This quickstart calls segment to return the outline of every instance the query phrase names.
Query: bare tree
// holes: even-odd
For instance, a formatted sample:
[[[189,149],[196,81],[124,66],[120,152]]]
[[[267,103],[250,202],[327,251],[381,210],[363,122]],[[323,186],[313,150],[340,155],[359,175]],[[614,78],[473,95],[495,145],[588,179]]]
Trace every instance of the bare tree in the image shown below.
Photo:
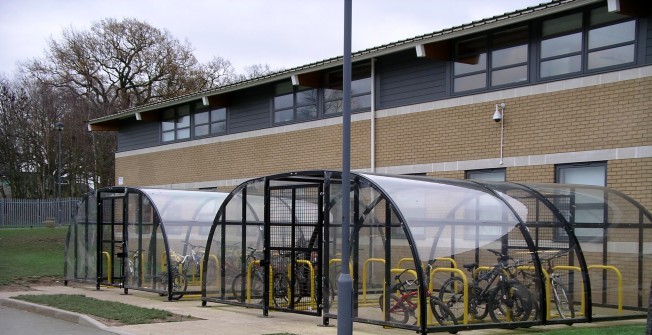
[[[245,67],[244,74],[238,75],[238,80],[246,80],[264,76],[272,73],[281,71],[284,69],[273,69],[267,64],[256,64],[249,66]]]
[[[23,73],[66,98],[55,105],[62,108],[55,121],[66,119],[65,134],[73,146],[88,143],[92,151],[79,148],[68,148],[67,152],[86,155],[86,157],[71,157],[69,168],[81,169],[87,171],[85,178],[98,187],[113,184],[114,166],[114,156],[117,141],[115,133],[85,133],[84,121],[108,115],[133,107],[162,100],[231,82],[235,76],[232,66],[227,60],[217,57],[205,65],[199,64],[193,54],[189,43],[182,43],[175,39],[165,30],[160,30],[136,19],[125,19],[121,21],[106,19],[92,25],[90,31],[78,31],[72,28],[65,29],[61,39],[50,38],[44,59],[33,60],[23,64]]]

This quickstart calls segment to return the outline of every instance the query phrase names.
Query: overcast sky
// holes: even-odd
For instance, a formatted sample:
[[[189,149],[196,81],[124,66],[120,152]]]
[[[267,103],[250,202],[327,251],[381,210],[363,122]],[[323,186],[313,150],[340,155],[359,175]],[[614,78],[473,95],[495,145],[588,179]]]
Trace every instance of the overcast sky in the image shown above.
[[[178,40],[190,42],[199,61],[204,63],[216,55],[229,60],[240,74],[247,65],[268,64],[273,69],[295,67],[342,55],[343,45],[343,0],[104,0],[0,0],[0,73],[10,77],[17,68],[17,62],[43,57],[48,38],[60,39],[63,29],[71,27],[80,31],[88,30],[92,24],[108,17],[120,20],[127,17],[144,21],[159,29],[166,29]],[[547,2],[546,0],[353,0],[352,52],[440,30]]]

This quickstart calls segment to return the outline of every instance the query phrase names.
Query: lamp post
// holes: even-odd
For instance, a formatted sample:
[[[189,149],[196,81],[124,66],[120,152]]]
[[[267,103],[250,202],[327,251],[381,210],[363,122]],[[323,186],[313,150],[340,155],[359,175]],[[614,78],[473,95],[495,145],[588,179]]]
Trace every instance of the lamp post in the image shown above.
[[[57,175],[57,193],[56,197],[57,201],[57,225],[61,225],[61,205],[60,201],[61,193],[61,134],[64,128],[64,124],[58,120],[55,125],[55,129],[57,130],[58,136],[58,143],[57,158],[58,162]]]

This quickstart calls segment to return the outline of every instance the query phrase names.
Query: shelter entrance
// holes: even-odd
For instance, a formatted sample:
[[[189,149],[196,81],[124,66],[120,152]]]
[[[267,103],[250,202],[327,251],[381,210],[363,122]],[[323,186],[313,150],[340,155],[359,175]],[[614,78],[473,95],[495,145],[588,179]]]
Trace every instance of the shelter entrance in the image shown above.
[[[322,291],[322,253],[323,229],[322,196],[322,184],[316,185],[300,185],[276,187],[270,187],[269,194],[266,198],[268,211],[269,223],[265,240],[266,248],[269,252],[269,265],[266,269],[267,273],[266,278],[270,278],[271,294],[272,299],[268,300],[270,308],[281,311],[320,315],[323,307],[324,295]],[[327,284],[326,297],[330,296]]]
[[[98,230],[99,249],[97,261],[99,273],[97,287],[101,285],[107,285],[124,286],[124,262],[126,258],[126,246],[127,234],[124,219],[125,216],[123,211],[116,211],[115,209],[123,209],[127,198],[126,193],[108,193],[100,192],[99,201],[98,221],[100,226]]]

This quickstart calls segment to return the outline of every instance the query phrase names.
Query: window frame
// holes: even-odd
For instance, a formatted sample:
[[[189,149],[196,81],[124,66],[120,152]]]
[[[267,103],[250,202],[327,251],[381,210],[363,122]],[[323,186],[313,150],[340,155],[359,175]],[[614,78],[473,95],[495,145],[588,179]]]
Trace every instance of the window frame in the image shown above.
[[[198,107],[195,104],[195,109],[192,114],[192,138],[202,138],[214,136],[218,136],[226,134],[228,129],[228,111],[226,107],[220,107],[204,106],[202,103],[202,107]],[[196,117],[202,113],[207,113],[207,121],[199,123],[197,122]],[[201,126],[207,126],[207,134],[197,135],[197,128]],[[223,124],[223,131],[219,132],[212,132],[213,126],[218,124]],[[225,117],[217,119],[214,119],[213,113],[217,111],[223,111]]]
[[[602,72],[620,68],[628,68],[638,63],[638,48],[639,46],[638,37],[640,26],[639,21],[636,17],[617,14],[612,18],[597,17],[600,21],[594,24],[591,23],[592,14],[608,7],[599,5],[593,7],[566,14],[560,17],[581,14],[581,27],[559,33],[555,33],[548,36],[543,37],[543,26],[546,22],[561,18],[558,17],[542,20],[537,24],[540,28],[539,39],[536,41],[537,45],[536,63],[537,82],[543,82],[582,75]],[[601,29],[623,24],[631,21],[634,26],[632,38],[630,40],[592,48],[589,45],[589,39],[591,32]],[[632,61],[597,67],[590,67],[590,55],[598,52],[620,48],[627,46],[632,46]],[[543,47],[543,42],[557,38],[574,35],[575,34],[580,34],[580,50],[567,53],[560,55],[555,55],[547,57],[542,57]],[[579,57],[579,69],[575,71],[543,76],[542,66],[544,62],[548,62],[571,57]]]
[[[601,243],[604,239],[604,230],[608,221],[608,208],[606,201],[607,195],[605,192],[602,203],[577,203],[575,198],[569,198],[569,212],[566,216],[570,225],[574,228],[575,234],[579,241]],[[562,180],[562,169],[592,168],[599,167],[604,168],[603,185],[592,184],[595,186],[607,186],[608,182],[608,161],[596,161],[594,162],[583,162],[559,164],[555,165],[555,183],[568,184],[567,180]],[[576,223],[575,220],[577,211],[588,210],[597,210],[602,210],[602,222],[589,223],[585,222]],[[553,239],[557,242],[567,242],[567,237],[562,228],[556,228],[553,234]],[[588,234],[581,233],[583,231],[588,232]],[[561,209],[564,206],[556,206]]]
[[[160,134],[160,140],[162,144],[165,144],[183,141],[192,140],[192,113],[189,103],[177,106],[171,107],[163,111],[159,128]],[[187,125],[180,126],[180,117],[184,117],[188,117]],[[187,137],[179,137],[179,132],[187,129],[188,135]],[[165,134],[173,134],[174,138],[169,140],[165,140]],[[173,127],[169,129],[165,129],[165,123],[172,123]],[[173,118],[166,118],[166,113],[171,112],[173,113]],[[187,108],[187,114],[181,116],[182,108]]]
[[[534,36],[531,23],[525,24],[521,23],[487,32],[480,35],[468,36],[455,41],[452,59],[450,63],[451,79],[451,96],[470,94],[489,90],[498,89],[526,84],[531,82],[531,56],[532,52],[531,41]],[[525,48],[525,56],[523,61],[499,65],[494,65],[494,59],[499,59],[495,53],[512,49],[516,50],[521,47]],[[526,80],[511,81],[494,84],[494,75],[507,70],[525,67],[524,75]],[[464,78],[472,79],[473,77],[483,75],[484,85],[480,87],[463,90],[457,90],[457,80]],[[457,64],[466,64],[458,60],[460,60],[478,57],[478,62],[484,62],[483,68],[466,71],[461,73],[456,70]],[[525,30],[524,38],[513,41],[505,42],[505,39],[501,39],[499,35],[520,30]],[[471,42],[475,40],[481,41],[477,50],[466,52],[460,50],[461,46],[464,42]]]
[[[372,94],[373,79],[371,75],[371,65],[367,63],[360,65],[354,66],[352,70],[351,97],[351,113],[368,111],[371,110],[371,100]],[[327,73],[324,80],[325,82],[322,91],[323,100],[321,104],[323,110],[322,115],[326,117],[342,116],[343,112],[343,85],[342,78],[343,74],[342,70],[338,70]],[[357,92],[353,91],[356,84],[369,79],[368,90]],[[365,105],[361,107],[355,107],[355,102],[368,95],[369,106]],[[339,106],[335,112],[328,112],[327,104],[330,104],[340,102]],[[327,96],[327,91],[339,92],[340,94],[334,94],[334,96]]]
[[[275,84],[275,88],[276,90],[271,100],[272,114],[271,112],[272,124],[275,126],[308,121],[319,119],[319,108],[320,102],[319,91],[317,88],[293,85],[287,82],[280,82]],[[313,91],[314,103],[302,103],[303,99],[299,96],[309,91]],[[277,102],[279,98],[291,95],[292,103],[288,105],[284,105],[277,108]],[[308,117],[300,117],[300,110],[307,107],[313,107],[315,112],[311,112],[312,116]],[[277,114],[283,112],[287,112],[292,111],[292,117],[289,119],[284,119],[277,122]],[[283,89],[281,85],[286,85],[290,84],[291,89],[279,92],[279,88]]]

